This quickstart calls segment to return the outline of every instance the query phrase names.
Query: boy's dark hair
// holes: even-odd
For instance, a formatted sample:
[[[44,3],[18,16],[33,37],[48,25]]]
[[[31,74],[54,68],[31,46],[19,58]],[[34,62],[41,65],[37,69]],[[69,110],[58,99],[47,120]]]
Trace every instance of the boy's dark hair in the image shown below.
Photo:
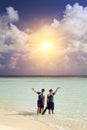
[[[46,89],[42,89],[41,92],[44,92],[45,90]]]
[[[50,88],[49,92],[53,92],[52,88],[51,90]]]

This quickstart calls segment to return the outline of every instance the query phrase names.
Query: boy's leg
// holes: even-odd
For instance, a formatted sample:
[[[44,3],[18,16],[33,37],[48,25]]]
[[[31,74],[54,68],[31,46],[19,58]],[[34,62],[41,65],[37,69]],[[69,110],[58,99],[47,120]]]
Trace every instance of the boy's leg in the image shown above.
[[[54,114],[54,101],[52,104],[52,114]]]
[[[40,111],[38,112],[42,113],[44,109],[41,107],[40,106]]]
[[[37,101],[37,115],[41,113],[41,102],[39,101]]]
[[[37,109],[37,116],[40,112],[41,114],[41,108],[39,106]]]
[[[52,114],[54,114],[54,110],[52,110]]]
[[[48,114],[51,114],[51,111],[52,110],[48,109]]]

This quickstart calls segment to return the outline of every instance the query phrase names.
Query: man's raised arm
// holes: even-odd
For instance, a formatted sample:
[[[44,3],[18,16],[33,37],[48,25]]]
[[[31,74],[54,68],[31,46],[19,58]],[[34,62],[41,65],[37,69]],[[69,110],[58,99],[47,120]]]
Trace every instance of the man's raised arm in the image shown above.
[[[32,89],[37,95],[37,91],[33,88]]]
[[[57,87],[55,91],[54,90],[55,95],[60,87]]]

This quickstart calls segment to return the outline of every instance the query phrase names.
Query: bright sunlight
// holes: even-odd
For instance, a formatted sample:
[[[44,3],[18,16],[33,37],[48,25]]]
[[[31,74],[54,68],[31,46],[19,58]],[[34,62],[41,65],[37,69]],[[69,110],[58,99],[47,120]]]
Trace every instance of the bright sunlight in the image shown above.
[[[47,42],[45,42],[41,44],[41,48],[44,50],[48,50],[52,48],[52,47],[51,43]]]

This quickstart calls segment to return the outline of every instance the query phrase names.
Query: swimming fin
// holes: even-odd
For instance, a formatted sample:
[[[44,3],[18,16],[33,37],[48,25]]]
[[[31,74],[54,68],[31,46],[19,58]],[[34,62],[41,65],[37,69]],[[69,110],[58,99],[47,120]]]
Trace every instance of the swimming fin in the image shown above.
[[[42,115],[44,115],[46,111],[48,108],[49,107],[47,107],[43,110]]]

